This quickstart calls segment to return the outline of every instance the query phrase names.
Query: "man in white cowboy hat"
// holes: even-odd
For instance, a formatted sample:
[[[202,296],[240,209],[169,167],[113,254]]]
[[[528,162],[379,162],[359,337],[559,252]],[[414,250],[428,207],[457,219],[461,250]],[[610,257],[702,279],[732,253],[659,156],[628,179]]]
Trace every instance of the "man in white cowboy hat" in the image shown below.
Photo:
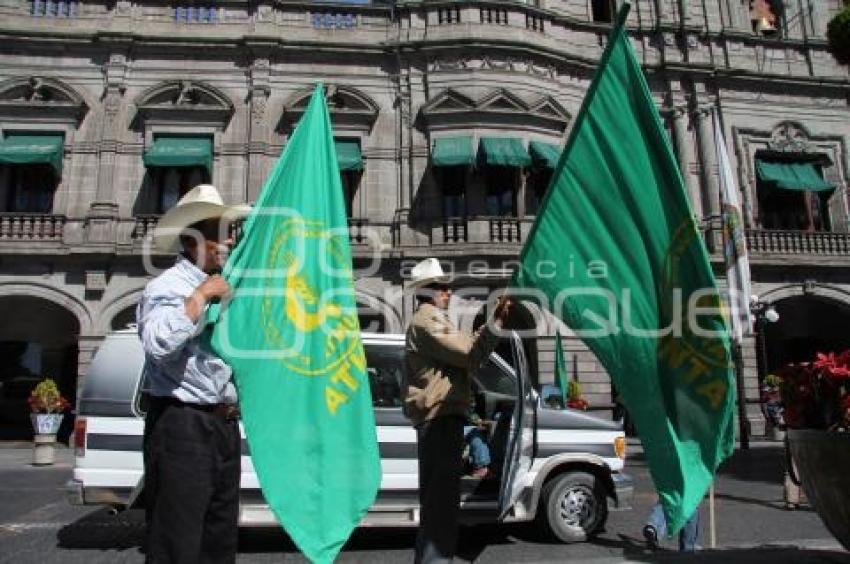
[[[490,323],[485,323],[474,335],[459,331],[450,320],[447,314],[451,296],[450,280],[436,258],[428,258],[417,264],[411,271],[409,286],[415,293],[418,306],[406,333],[406,355],[407,383],[404,408],[417,431],[419,467],[420,525],[416,543],[415,563],[451,562],[456,548],[465,420],[471,403],[470,373],[482,363],[497,344],[499,338],[491,331]],[[502,298],[495,309],[492,324],[501,329],[512,305],[508,299]]]
[[[229,223],[247,213],[246,206],[225,206],[214,185],[199,185],[188,192],[161,218],[153,235],[154,243],[160,251],[179,253],[176,264],[147,284],[137,310],[138,331],[145,351],[145,378],[150,404],[145,423],[144,450],[148,562],[234,562],[237,548],[237,527],[241,450],[235,389],[231,381],[231,369],[206,346],[203,339],[205,310],[210,302],[226,296],[231,288],[219,274],[232,241],[227,238]]]

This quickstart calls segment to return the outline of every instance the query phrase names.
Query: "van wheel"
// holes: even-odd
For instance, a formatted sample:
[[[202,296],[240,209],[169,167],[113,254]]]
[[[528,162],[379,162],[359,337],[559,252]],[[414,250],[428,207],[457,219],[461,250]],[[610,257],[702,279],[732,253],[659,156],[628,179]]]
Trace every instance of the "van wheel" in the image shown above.
[[[536,516],[539,524],[556,538],[565,543],[582,542],[600,532],[607,518],[607,498],[604,485],[596,476],[583,472],[568,472],[555,477],[544,485]]]

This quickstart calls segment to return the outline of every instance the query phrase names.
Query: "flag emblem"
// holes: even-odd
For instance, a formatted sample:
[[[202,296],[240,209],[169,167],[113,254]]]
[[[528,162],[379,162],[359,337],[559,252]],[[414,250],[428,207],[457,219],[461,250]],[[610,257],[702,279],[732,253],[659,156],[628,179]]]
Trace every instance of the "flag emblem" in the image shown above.
[[[351,277],[351,271],[344,247],[344,236],[326,228],[323,222],[294,217],[281,222],[274,235],[266,266],[269,272],[283,272],[283,295],[267,294],[263,299],[261,311],[264,333],[269,347],[280,352],[280,361],[292,374],[310,377],[326,378],[325,403],[328,413],[335,415],[337,411],[358,389],[365,370],[361,342],[358,335],[359,323],[355,310],[344,306],[338,292],[322,294],[304,266],[304,256],[324,256],[326,264],[322,264],[319,273]],[[305,337],[309,334],[323,341],[322,348],[324,355],[318,358],[303,354]],[[282,330],[289,322],[297,331]],[[279,297],[284,301],[281,309]]]

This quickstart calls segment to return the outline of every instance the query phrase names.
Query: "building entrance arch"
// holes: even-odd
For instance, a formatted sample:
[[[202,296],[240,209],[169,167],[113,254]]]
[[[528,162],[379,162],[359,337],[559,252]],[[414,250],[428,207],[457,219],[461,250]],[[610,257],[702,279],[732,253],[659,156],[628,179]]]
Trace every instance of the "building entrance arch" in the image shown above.
[[[760,360],[763,375],[774,372],[786,364],[813,360],[817,352],[841,351],[850,348],[850,333],[847,329],[850,325],[850,304],[832,298],[816,295],[799,295],[782,298],[772,303],[779,314],[779,320],[775,323],[764,323],[764,352]]]
[[[72,311],[49,299],[24,295],[0,296],[0,311],[5,312],[0,321],[0,357],[3,361],[0,365],[0,439],[13,440],[29,440],[32,435],[27,399],[32,388],[44,378],[52,378],[57,384],[63,396],[75,405],[77,387],[80,322]],[[66,416],[59,438],[66,437],[72,425],[71,418]]]

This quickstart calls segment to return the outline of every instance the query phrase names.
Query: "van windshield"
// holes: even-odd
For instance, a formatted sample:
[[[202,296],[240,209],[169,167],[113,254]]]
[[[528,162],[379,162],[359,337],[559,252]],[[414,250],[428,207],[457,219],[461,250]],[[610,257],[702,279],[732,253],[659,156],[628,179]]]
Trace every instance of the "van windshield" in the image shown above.
[[[475,372],[474,379],[477,385],[485,391],[496,393],[509,396],[515,396],[517,393],[517,386],[513,376],[504,370],[494,362],[491,358]]]
[[[377,345],[371,344],[364,346],[372,401],[375,407],[400,407],[402,403],[401,395],[402,373],[404,366],[404,348],[399,346]]]

